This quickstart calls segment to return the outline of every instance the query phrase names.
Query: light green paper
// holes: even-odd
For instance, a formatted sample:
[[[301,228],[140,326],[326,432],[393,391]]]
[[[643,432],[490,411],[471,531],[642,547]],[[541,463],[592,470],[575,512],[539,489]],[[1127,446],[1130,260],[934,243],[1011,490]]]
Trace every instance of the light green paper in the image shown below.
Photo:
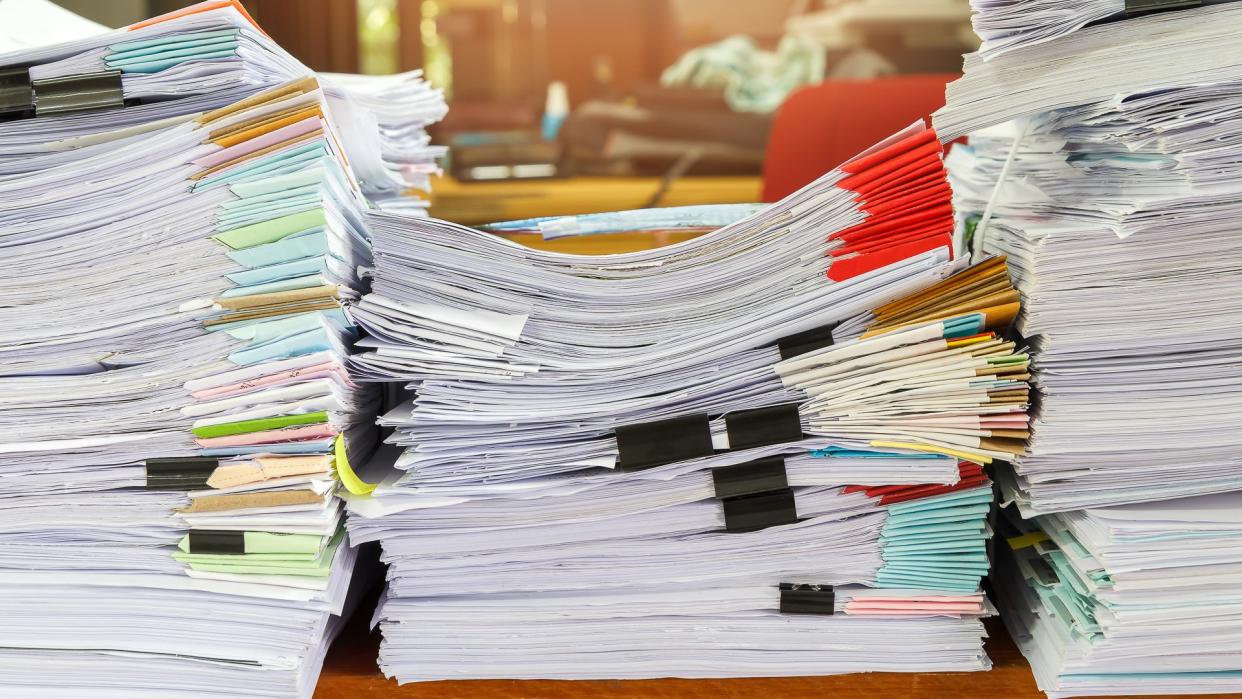
[[[205,426],[192,429],[192,433],[199,438],[212,438],[230,436],[279,429],[292,426],[325,423],[329,420],[327,411],[293,415],[288,415]]]
[[[323,537],[317,535],[246,531],[243,534],[245,554],[308,554],[312,557],[318,555],[324,544]],[[178,542],[178,548],[185,554],[198,556],[203,554],[190,554],[188,533]],[[236,556],[241,554],[231,554]]]
[[[286,561],[272,560],[268,562],[255,562],[254,558],[248,556],[218,557],[229,559],[222,562],[201,562],[189,554],[174,553],[174,558],[189,557],[193,560],[184,561],[192,569],[201,571],[240,574],[269,575],[293,575],[326,578],[331,574],[331,566],[344,534],[339,530],[333,540],[320,556],[312,561]],[[234,565],[229,563],[239,558],[243,560],[242,564]]]
[[[326,225],[326,215],[322,208],[269,220],[216,234],[212,238],[234,250],[248,248],[278,241],[289,235],[305,230]]]

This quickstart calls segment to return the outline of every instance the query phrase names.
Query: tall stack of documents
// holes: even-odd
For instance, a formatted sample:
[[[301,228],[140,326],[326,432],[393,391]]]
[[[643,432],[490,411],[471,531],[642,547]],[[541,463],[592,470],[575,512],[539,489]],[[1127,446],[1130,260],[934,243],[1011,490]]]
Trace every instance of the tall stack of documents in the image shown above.
[[[1236,491],[1242,491],[1242,414],[1238,411],[1242,337],[1236,263],[1242,250],[1235,223],[1242,209],[1242,140],[1237,127],[1242,65],[1236,42],[1242,31],[1242,4],[1126,1],[1071,3],[975,1],[976,25],[985,41],[981,52],[967,57],[965,77],[950,87],[948,104],[935,120],[944,138],[971,132],[969,147],[956,148],[949,163],[960,212],[979,250],[1007,255],[1024,305],[1016,327],[1031,345],[1039,398],[1028,451],[999,473],[1004,498],[1015,503],[1008,564],[1001,566],[1002,615],[1033,665],[1041,687],[1054,696],[1242,690],[1242,600],[1234,593],[1240,564],[1234,553]]]
[[[1043,513],[1242,489],[1242,414],[1237,411],[1242,329],[1233,319],[1242,311],[1234,262],[1242,248],[1233,223],[1242,189],[1242,146],[1232,129],[1242,81],[1242,58],[1234,48],[1242,20],[1242,4],[1229,4],[1137,17],[1079,30],[1048,41],[968,58],[966,76],[950,88],[950,102],[936,122],[956,126],[1021,115],[1017,120],[974,132],[970,148],[956,149],[951,164],[960,210],[979,214],[984,250],[1008,254],[1025,306],[1017,328],[1034,345],[1042,398],[1028,454],[1015,462],[1014,496],[1026,513]],[[1034,94],[1073,82],[1075,98],[1049,98],[1038,113],[1004,105],[1010,79],[1022,79]],[[1150,57],[1136,64],[1144,70],[1111,70],[1097,62],[1140,45]],[[979,122],[972,115],[997,109],[995,100],[1007,113]],[[1177,60],[1190,46],[1201,60]],[[1226,39],[1229,50],[1213,50],[1216,38]]]
[[[990,610],[978,583],[986,571],[991,485],[979,464],[1018,453],[1027,434],[1027,355],[998,334],[1018,312],[1018,296],[999,257],[970,268],[950,254],[952,215],[939,142],[922,124],[900,133],[789,198],[689,242],[637,253],[586,258],[538,251],[445,222],[369,212],[376,259],[372,291],[350,309],[367,336],[350,362],[363,380],[406,381],[414,396],[380,420],[393,430],[380,463],[395,466],[368,498],[349,496],[351,541],[382,540],[390,584],[377,617],[384,635],[380,666],[402,681],[482,677],[608,678],[818,674],[873,670],[985,670],[980,618]]]
[[[412,162],[364,130],[391,120],[366,108],[369,93],[321,83],[263,34],[233,2],[208,2],[148,22],[66,43],[0,55],[0,243],[8,270],[0,301],[0,454],[0,619],[0,695],[26,697],[310,697],[326,649],[349,603],[356,551],[345,544],[337,480],[361,490],[348,464],[366,459],[376,442],[377,389],[353,382],[345,365],[356,333],[342,307],[360,294],[359,271],[373,260],[361,212],[386,188],[362,184],[351,167]]]

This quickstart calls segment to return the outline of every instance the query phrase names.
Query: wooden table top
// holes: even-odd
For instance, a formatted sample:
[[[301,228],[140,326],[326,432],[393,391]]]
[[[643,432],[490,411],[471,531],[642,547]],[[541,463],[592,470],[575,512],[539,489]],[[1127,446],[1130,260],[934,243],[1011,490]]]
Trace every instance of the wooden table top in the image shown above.
[[[994,663],[993,671],[968,673],[869,673],[821,677],[690,680],[679,679],[580,681],[487,680],[414,683],[401,686],[380,674],[375,665],[380,633],[368,633],[366,625],[370,610],[362,609],[330,651],[314,699],[730,699],[750,699],[757,696],[775,699],[882,697],[886,699],[917,697],[951,697],[958,699],[1045,699],[1036,687],[1027,664],[997,619],[989,620],[987,650]]]

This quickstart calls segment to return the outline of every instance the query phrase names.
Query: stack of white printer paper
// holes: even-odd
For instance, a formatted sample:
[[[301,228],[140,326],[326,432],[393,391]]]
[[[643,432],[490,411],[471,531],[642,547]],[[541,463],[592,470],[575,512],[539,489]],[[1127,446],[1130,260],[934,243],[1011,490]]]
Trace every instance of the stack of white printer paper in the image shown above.
[[[935,120],[944,138],[971,132],[970,147],[955,148],[949,162],[960,211],[982,251],[1007,255],[1024,305],[1016,327],[1031,345],[1039,395],[1028,452],[999,473],[1005,498],[1016,503],[1011,564],[1000,567],[1005,619],[1033,664],[1041,687],[1053,695],[1242,691],[1242,559],[1235,552],[1239,528],[1235,511],[1242,486],[1242,284],[1238,272],[1242,246],[1236,223],[1242,213],[1242,52],[1242,3],[1127,1],[1069,3],[975,0],[976,26],[985,40],[981,53],[967,57],[965,77],[950,86],[948,104]]]
[[[431,159],[390,144],[375,126],[412,131],[443,112],[414,84],[406,123],[367,108],[377,91],[352,79],[324,84],[265,36],[234,2],[207,2],[136,26],[0,56],[0,248],[7,268],[0,307],[0,695],[19,697],[310,697],[328,644],[347,606],[356,552],[345,543],[338,483],[362,490],[348,463],[367,457],[376,444],[377,390],[350,380],[346,364],[356,332],[343,310],[362,288],[358,270],[372,262],[363,216],[369,193],[383,195],[424,174]]]
[[[541,252],[445,222],[370,213],[376,260],[372,292],[350,310],[367,333],[351,363],[363,380],[407,380],[413,398],[384,416],[394,469],[369,498],[349,496],[351,541],[381,540],[389,567],[387,595],[376,615],[384,635],[380,667],[402,681],[454,678],[612,678],[827,674],[870,670],[937,671],[986,669],[981,619],[990,609],[978,585],[986,570],[991,485],[979,464],[1016,454],[1026,436],[1027,360],[1020,347],[998,336],[1018,310],[1001,257],[969,269],[949,254],[952,215],[939,142],[920,124],[879,145],[787,199],[696,239],[653,251],[591,258]]]

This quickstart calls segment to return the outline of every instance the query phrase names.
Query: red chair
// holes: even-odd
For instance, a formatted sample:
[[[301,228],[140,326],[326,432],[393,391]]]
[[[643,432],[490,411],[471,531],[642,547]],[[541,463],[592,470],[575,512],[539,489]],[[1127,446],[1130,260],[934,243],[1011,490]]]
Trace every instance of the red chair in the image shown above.
[[[827,82],[803,88],[791,94],[776,114],[767,146],[763,168],[763,200],[771,202],[788,195],[876,143],[921,118],[925,118],[945,104],[945,85],[959,76],[948,74],[890,76],[874,80]]]

